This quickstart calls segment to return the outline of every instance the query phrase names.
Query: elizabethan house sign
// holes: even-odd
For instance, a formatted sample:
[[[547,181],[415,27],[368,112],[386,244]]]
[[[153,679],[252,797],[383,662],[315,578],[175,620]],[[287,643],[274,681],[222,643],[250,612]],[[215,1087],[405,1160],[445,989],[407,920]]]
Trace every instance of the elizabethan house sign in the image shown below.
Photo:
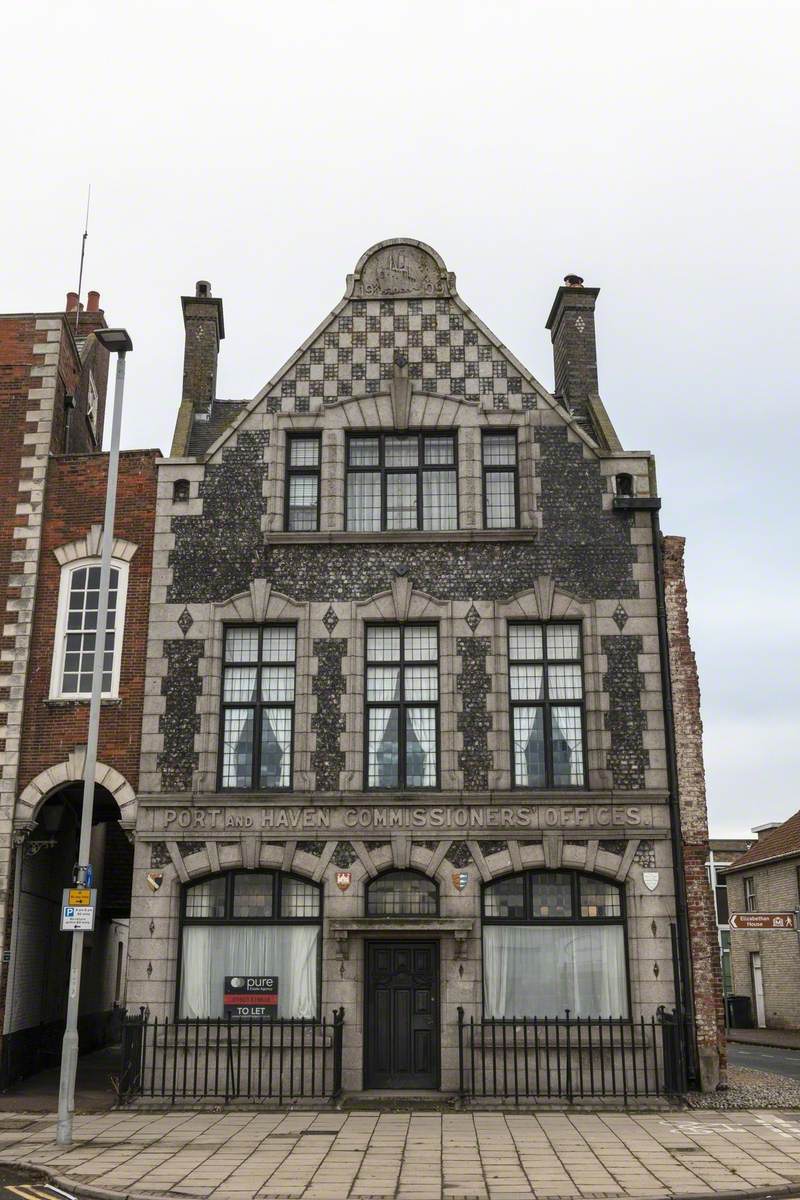
[[[219,831],[238,829],[296,832],[325,830],[332,834],[383,831],[432,831],[441,832],[516,829],[540,830],[566,828],[592,830],[609,828],[643,830],[666,825],[666,811],[662,806],[599,804],[573,805],[415,805],[305,806],[181,806],[153,808],[153,831],[170,833],[188,830]]]

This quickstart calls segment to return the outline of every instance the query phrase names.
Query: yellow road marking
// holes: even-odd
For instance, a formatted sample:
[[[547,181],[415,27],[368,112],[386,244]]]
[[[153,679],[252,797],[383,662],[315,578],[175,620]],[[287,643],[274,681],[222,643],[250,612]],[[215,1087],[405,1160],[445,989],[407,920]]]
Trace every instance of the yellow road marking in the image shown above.
[[[5,1185],[5,1190],[23,1198],[23,1200],[49,1200],[46,1193],[34,1189],[32,1186],[20,1187],[9,1185]]]

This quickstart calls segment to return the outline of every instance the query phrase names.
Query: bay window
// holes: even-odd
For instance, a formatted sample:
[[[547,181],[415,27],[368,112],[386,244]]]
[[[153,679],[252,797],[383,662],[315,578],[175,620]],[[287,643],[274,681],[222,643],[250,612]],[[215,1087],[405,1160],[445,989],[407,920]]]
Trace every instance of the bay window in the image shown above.
[[[225,977],[272,976],[278,980],[277,1018],[312,1019],[318,1017],[321,910],[321,892],[317,884],[275,871],[232,871],[185,885],[182,894],[178,1016],[182,1018],[217,1018],[222,1016]]]
[[[485,886],[483,893],[484,1016],[491,1018],[534,1017],[563,1017],[568,1008],[571,1017],[626,1019],[629,1015],[623,899],[622,889],[611,881],[575,871],[528,871],[504,878]]]

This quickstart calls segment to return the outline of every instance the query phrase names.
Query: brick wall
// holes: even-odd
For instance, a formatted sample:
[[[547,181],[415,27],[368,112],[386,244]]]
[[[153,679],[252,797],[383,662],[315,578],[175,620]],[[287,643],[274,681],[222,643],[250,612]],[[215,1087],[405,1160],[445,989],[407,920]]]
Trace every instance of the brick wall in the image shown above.
[[[20,791],[41,771],[66,759],[74,746],[85,744],[88,719],[88,702],[48,701],[61,569],[52,551],[86,534],[93,524],[102,524],[108,461],[107,455],[72,455],[50,460],[47,482],[47,507],[43,527],[39,583],[25,701],[19,780]],[[122,773],[133,788],[137,787],[155,503],[157,451],[124,452],[120,458],[115,534],[139,547],[130,564],[120,682],[120,703],[103,706],[98,759]]]
[[[764,992],[765,1021],[768,1028],[800,1028],[800,938],[793,932],[756,932],[731,930],[731,956],[734,993],[751,996],[754,1017],[756,1013],[750,954],[760,952]],[[798,878],[800,855],[787,860],[750,868],[727,876],[730,912],[745,912],[744,879],[751,876],[755,879],[756,907],[758,911],[791,911],[800,905],[800,882]]]
[[[700,1066],[704,1089],[714,1085],[716,1073],[724,1081],[726,1068],[725,1033],[720,963],[712,895],[705,868],[709,850],[699,682],[696,662],[689,636],[684,560],[685,538],[665,537],[663,543],[666,605],[676,744],[679,803],[687,898],[692,979]]]

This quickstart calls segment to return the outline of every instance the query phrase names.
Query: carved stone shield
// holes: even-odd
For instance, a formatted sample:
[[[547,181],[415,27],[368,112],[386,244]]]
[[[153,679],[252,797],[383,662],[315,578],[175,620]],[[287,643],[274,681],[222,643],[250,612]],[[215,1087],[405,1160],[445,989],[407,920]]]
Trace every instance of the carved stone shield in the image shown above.
[[[348,870],[338,870],[336,873],[336,883],[338,888],[343,892],[348,890],[352,881],[352,872]]]
[[[146,882],[148,886],[153,892],[157,892],[161,886],[163,881],[163,871],[151,871],[146,872]]]
[[[467,885],[469,877],[468,871],[464,870],[452,872],[452,880],[454,888],[459,891],[463,891]]]
[[[642,878],[645,885],[651,892],[655,890],[659,882],[659,872],[655,871],[643,871]]]

